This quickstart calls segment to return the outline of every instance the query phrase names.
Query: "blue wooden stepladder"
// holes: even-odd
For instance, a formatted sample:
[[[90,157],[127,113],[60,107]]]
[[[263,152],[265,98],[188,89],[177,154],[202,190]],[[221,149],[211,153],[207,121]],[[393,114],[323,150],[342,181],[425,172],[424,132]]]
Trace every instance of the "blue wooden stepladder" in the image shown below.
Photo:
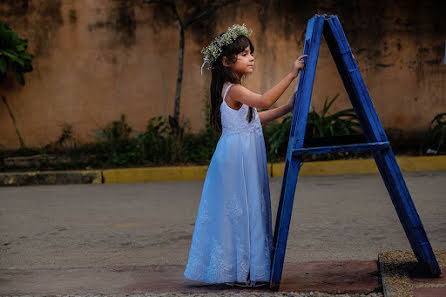
[[[413,251],[420,264],[434,276],[440,276],[440,269],[421,221],[416,210],[388,140],[374,107],[342,28],[336,15],[315,15],[307,23],[305,43],[303,53],[307,55],[305,69],[301,72],[297,88],[294,110],[289,139],[282,185],[275,226],[271,268],[270,289],[278,289],[281,278],[288,234],[292,211],[296,184],[303,156],[307,155],[339,152],[362,151],[371,151]],[[322,32],[327,43],[343,82],[363,132],[361,135],[305,139],[305,133]]]

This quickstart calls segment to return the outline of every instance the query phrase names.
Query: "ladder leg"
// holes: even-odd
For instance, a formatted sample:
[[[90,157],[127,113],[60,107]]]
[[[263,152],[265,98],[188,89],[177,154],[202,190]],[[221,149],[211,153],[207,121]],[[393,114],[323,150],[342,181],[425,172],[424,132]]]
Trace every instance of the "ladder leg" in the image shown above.
[[[283,179],[287,181],[283,187],[283,201],[282,205],[279,205],[278,214],[280,211],[280,217],[276,220],[275,245],[275,249],[273,255],[270,282],[270,288],[277,290],[280,283],[282,273],[287,241],[288,234],[292,213],[295,190],[299,171],[301,164],[300,160],[296,159],[292,159],[289,163],[286,174]]]
[[[300,108],[302,104],[302,84],[305,73],[305,71],[302,71],[299,78],[298,88],[295,101],[294,108],[288,144],[287,149],[283,179],[282,183],[280,196],[276,218],[274,234],[273,245],[273,256],[276,245],[282,207],[285,187],[286,186],[287,178],[286,178],[288,170],[290,157],[292,153],[293,145],[295,142],[295,128],[298,116],[293,116],[300,113]],[[304,48],[303,53],[304,54],[308,55],[309,49],[309,40],[306,40]],[[309,23],[315,21],[312,18]],[[273,257],[271,260],[271,266],[273,261]],[[313,34],[311,30],[310,35]]]
[[[364,134],[369,142],[384,141],[388,141],[370,98],[368,100],[364,100],[363,88],[367,92],[365,85],[361,85],[362,89],[358,87],[358,81],[353,79],[354,74],[358,74],[360,77],[359,69],[355,61],[352,53],[337,17],[332,17],[326,21],[324,29],[324,36],[340,75],[352,105],[354,109]],[[372,123],[369,119],[373,118]]]
[[[377,115],[365,85],[347,41],[341,26],[337,17],[333,17],[328,20],[324,30],[324,34],[349,96],[365,135],[369,141],[387,141],[387,137]],[[440,270],[437,261],[418,214],[416,210],[394,155],[391,149],[372,152],[385,184],[414,253],[420,263],[430,270],[433,275],[440,275]]]
[[[304,49],[304,53],[308,52],[308,54],[305,71],[301,73],[295,105],[288,146],[285,169],[283,180],[279,205],[277,212],[273,246],[274,244],[274,248],[271,266],[270,288],[275,289],[279,287],[282,272],[287,240],[297,179],[301,164],[301,160],[292,157],[292,148],[302,148],[310,103],[318,56],[324,21],[325,16],[316,16],[308,22],[306,43]]]
[[[424,267],[428,271],[434,276],[439,276],[441,272],[437,261],[426,233],[403,178],[402,174],[391,149],[378,151],[373,152],[375,160],[387,189],[390,195],[393,204],[414,253],[417,259]]]
[[[289,160],[286,160],[285,164],[285,168],[282,183],[280,197],[277,212],[275,224],[275,227],[273,241],[273,256],[271,259],[271,266],[273,265],[273,261],[276,247],[279,228],[281,218],[282,214],[282,211],[284,196],[287,180],[287,176],[289,164]]]

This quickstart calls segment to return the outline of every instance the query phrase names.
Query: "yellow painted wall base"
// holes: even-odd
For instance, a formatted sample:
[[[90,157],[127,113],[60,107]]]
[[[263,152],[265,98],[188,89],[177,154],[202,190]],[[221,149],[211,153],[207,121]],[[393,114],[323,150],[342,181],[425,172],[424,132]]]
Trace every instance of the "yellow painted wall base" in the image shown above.
[[[175,181],[202,180],[205,178],[208,166],[178,166],[176,167],[158,167],[138,168],[116,169],[111,169],[103,170],[104,183],[120,183],[143,182]]]
[[[204,180],[207,172],[208,166],[180,166],[178,167],[155,167],[143,168],[111,169],[103,170],[104,183],[120,183],[143,182],[178,181],[200,180]],[[299,175],[313,176],[322,175],[362,174],[375,174],[379,173],[376,165],[374,159],[357,159],[352,160],[342,160],[326,161],[304,162]],[[397,163],[402,171],[425,171],[446,170],[446,156],[422,156],[420,157],[397,157]],[[270,177],[278,177],[283,175],[285,163],[268,163],[268,173]]]
[[[319,175],[331,175],[354,174],[364,174],[379,173],[379,172],[374,159],[362,159],[356,160],[340,160],[326,161],[304,162],[298,175],[316,176]],[[411,171],[427,171],[446,170],[446,156],[421,156],[419,157],[396,157],[398,165],[402,171],[410,172]],[[272,163],[272,177],[283,176],[285,163]]]

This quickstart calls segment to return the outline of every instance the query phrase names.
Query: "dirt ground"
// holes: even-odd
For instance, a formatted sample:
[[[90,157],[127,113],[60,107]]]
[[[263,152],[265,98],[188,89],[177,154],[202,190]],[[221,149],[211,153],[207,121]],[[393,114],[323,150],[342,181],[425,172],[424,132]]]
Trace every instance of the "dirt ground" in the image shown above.
[[[76,267],[100,267],[110,265],[186,265],[202,188],[203,181],[186,182],[37,186],[0,188],[0,265],[1,269]],[[285,261],[295,263],[300,262],[334,260],[376,260],[379,251],[395,249],[411,249],[380,175],[362,175],[307,177],[299,177],[294,203]],[[446,249],[446,200],[444,194],[446,187],[446,171],[404,173],[404,177],[428,236],[434,249]],[[272,178],[270,182],[273,222],[274,226],[282,178]]]

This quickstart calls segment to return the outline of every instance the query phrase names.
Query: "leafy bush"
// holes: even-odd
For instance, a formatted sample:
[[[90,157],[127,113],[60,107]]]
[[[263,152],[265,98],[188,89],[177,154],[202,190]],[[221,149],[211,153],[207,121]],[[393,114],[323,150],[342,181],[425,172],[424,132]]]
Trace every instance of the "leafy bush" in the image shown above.
[[[356,118],[356,114],[353,109],[345,109],[331,115],[328,115],[328,111],[333,103],[338,98],[339,94],[338,94],[327,104],[327,99],[326,99],[320,115],[314,111],[308,113],[308,117],[306,133],[306,137],[322,137],[326,136],[349,135],[360,131],[360,127],[358,122]]]
[[[265,125],[264,130],[265,143],[268,155],[268,159],[274,160],[278,157],[282,157],[286,155],[286,153],[291,126],[292,120],[292,116],[291,114],[284,117],[280,123],[275,122],[271,122]]]
[[[70,152],[74,151],[78,149],[79,143],[75,136],[74,135],[73,130],[73,126],[70,124],[66,123],[62,126],[62,130],[61,134],[56,141],[52,142],[51,142],[44,147],[45,150],[49,152],[53,152],[60,151]]]
[[[444,148],[446,137],[446,113],[441,113],[436,115],[432,121],[431,120],[430,126],[424,138],[423,143],[423,150],[425,153],[428,149],[433,150],[434,153],[438,153]]]
[[[203,131],[202,129],[198,134],[187,133],[184,137],[182,145],[182,151],[183,161],[187,163],[207,164],[211,158],[214,152],[221,133],[214,132],[208,123]]]
[[[157,164],[188,163],[204,164],[208,163],[215,149],[216,143],[218,142],[219,134],[214,132],[208,125],[202,130],[196,134],[189,132],[176,133],[169,120],[160,116],[150,119],[145,132],[138,136],[143,143],[144,151],[144,159]]]
[[[153,165],[157,166],[161,165],[208,164],[214,152],[221,133],[214,132],[208,123],[204,129],[197,133],[193,133],[183,127],[178,131],[172,124],[168,117],[159,116],[149,119],[145,130],[136,134],[126,121],[126,117],[123,113],[118,121],[113,121],[97,131],[97,139],[94,143],[79,144],[74,136],[72,127],[67,124],[63,127],[59,138],[39,151],[29,151],[29,154],[38,153],[43,157],[41,164],[37,170],[52,169],[101,168],[140,165],[144,166]],[[329,102],[325,102],[322,112],[318,114],[314,111],[310,111],[307,126],[307,136],[313,137],[356,133],[357,124],[352,110],[345,110],[328,116],[328,110],[337,96]],[[264,127],[265,142],[267,147],[268,161],[277,161],[285,155],[288,143],[289,131],[291,126],[292,116],[288,115],[279,123],[271,123]],[[46,159],[49,153],[69,156],[72,161],[68,163],[54,165]],[[0,164],[0,169],[9,169]]]
[[[173,160],[173,145],[174,139],[171,127],[170,126],[169,121],[161,116],[155,117],[149,120],[145,131],[137,137],[142,143],[143,152],[143,156],[145,160],[156,163],[171,163]]]
[[[325,101],[320,114],[319,114],[311,108],[308,114],[306,133],[305,137],[322,137],[327,136],[350,135],[358,132],[360,127],[353,109],[345,109],[331,115],[328,115],[328,111],[338,96],[337,94],[331,101],[327,103],[328,97]],[[280,123],[272,122],[265,127],[265,136],[267,148],[269,154],[268,158],[274,161],[285,156],[292,122],[292,114],[288,114]]]
[[[96,142],[93,146],[88,146],[89,150],[97,155],[96,165],[118,165],[137,164],[142,162],[141,146],[137,138],[131,137],[132,128],[126,123],[126,116],[122,113],[120,120],[111,122],[99,131]]]

